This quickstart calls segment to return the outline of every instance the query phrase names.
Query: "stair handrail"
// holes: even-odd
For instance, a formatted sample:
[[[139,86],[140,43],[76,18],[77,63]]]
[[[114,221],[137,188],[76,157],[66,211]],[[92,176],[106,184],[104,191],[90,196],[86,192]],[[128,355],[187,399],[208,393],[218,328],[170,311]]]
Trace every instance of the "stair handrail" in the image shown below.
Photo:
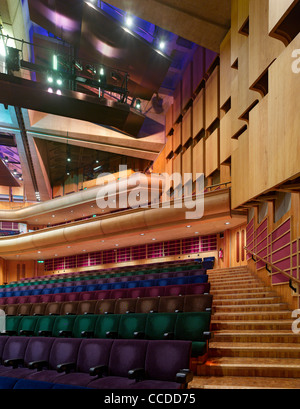
[[[244,249],[249,253],[252,255],[252,259],[256,262],[258,260],[254,260],[254,257],[259,260],[264,262],[266,266],[266,268],[268,272],[272,273],[272,269],[271,272],[268,268],[269,265],[271,268],[276,270],[288,278],[289,278],[289,285],[291,289],[295,292],[297,292],[297,289],[292,286],[292,283],[293,281],[297,283],[298,284],[300,284],[300,280],[294,277],[290,274],[282,270],[276,266],[271,262],[259,256],[254,252],[245,246]]]

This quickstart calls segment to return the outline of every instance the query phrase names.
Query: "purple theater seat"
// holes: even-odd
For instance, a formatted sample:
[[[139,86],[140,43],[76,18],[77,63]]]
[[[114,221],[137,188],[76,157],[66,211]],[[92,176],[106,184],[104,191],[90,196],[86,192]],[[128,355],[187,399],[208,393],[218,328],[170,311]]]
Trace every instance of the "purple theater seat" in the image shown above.
[[[176,375],[182,370],[188,370],[189,368],[192,342],[186,341],[181,341],[155,340],[149,342],[146,355],[144,368],[145,370],[145,380],[138,382],[136,382],[129,387],[133,389],[181,389],[182,384],[178,382]]]
[[[110,296],[111,291],[109,290],[98,290],[100,291],[95,291],[95,299],[98,300],[104,299],[108,299],[112,298]]]
[[[51,382],[58,380],[63,374],[57,371],[57,365],[65,363],[71,363],[71,362],[76,364],[79,347],[83,339],[77,338],[56,338],[53,343],[51,348],[50,355],[48,362],[47,369],[44,369],[30,373],[25,379],[38,380],[38,381]]]
[[[79,294],[79,299],[77,300],[82,301],[95,300],[95,292],[93,291],[84,291]]]
[[[165,295],[165,291],[167,287],[168,286],[156,286],[152,287],[144,287],[146,288],[145,297],[154,297],[163,296]]]
[[[81,343],[78,353],[78,358],[77,360],[75,372],[66,374],[65,373],[53,382],[56,383],[80,386],[86,386],[92,381],[97,379],[97,377],[91,377],[89,373],[90,368],[98,366],[103,365],[107,366],[109,361],[110,353],[112,345],[114,341],[109,339],[84,339]]]
[[[24,356],[24,364],[20,367],[14,369],[13,370],[11,366],[8,371],[5,372],[5,376],[13,377],[18,378],[25,378],[31,374],[36,372],[38,370],[28,368],[28,366],[31,362],[42,361],[49,361],[49,358],[52,345],[56,338],[52,337],[33,337],[29,339]]]
[[[41,296],[39,295],[30,295],[32,296],[23,297],[19,297],[19,303],[29,303],[34,304],[32,303],[37,303],[41,302],[40,300]],[[21,300],[22,298],[22,302]]]
[[[65,301],[66,295],[65,293],[61,293],[57,294],[53,294],[52,301],[53,302],[61,302]]]
[[[69,293],[64,293],[65,297],[64,296],[64,301],[67,302],[78,301],[80,294],[79,292],[71,292]]]
[[[111,290],[110,297],[112,299],[127,298],[127,296],[128,290],[126,289],[113,289],[115,290]]]
[[[185,295],[186,291],[186,284],[179,284],[177,285],[171,285],[167,286],[166,285],[165,296],[174,296]]]
[[[29,341],[29,337],[14,336],[10,336],[8,340],[6,342],[3,349],[2,356],[2,365],[0,365],[0,376],[7,376],[4,374],[12,369],[11,367],[4,366],[4,362],[8,360],[15,359],[24,359],[24,357],[27,345]],[[1,337],[0,337],[1,340],[3,338]]]
[[[38,297],[40,297],[40,301],[38,302],[43,303],[48,303],[52,301],[53,295],[51,294],[42,294]]]
[[[139,287],[137,288],[132,288],[127,290],[127,298],[135,298],[144,297],[146,292],[149,288],[143,287]]]
[[[104,377],[91,381],[87,386],[90,388],[101,389],[127,389],[136,382],[135,380],[129,379],[128,374],[129,370],[136,368],[143,368],[144,366],[147,348],[149,341],[143,340],[122,340],[118,339],[113,341],[107,371]]]
[[[202,294],[209,293],[210,291],[210,283],[198,283],[196,284],[190,284],[186,285],[186,295],[198,294]]]

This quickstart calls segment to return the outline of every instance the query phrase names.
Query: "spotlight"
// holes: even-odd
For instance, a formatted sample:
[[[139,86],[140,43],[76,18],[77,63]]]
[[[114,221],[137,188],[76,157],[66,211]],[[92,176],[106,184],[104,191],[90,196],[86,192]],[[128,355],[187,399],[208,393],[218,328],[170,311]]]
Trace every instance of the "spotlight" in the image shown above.
[[[53,83],[53,79],[52,75],[48,75],[47,80],[49,83]]]
[[[100,70],[100,76],[104,76],[105,74],[104,66],[103,68],[101,65]]]
[[[140,110],[141,108],[141,102],[138,98],[136,101],[136,109]]]
[[[61,90],[57,90],[56,93],[58,95],[62,95],[62,94]]]
[[[53,55],[53,69],[56,70],[58,69],[58,57],[55,55]]]
[[[164,41],[160,41],[159,44],[159,48],[160,50],[164,50],[166,46],[166,43]]]
[[[59,77],[56,81],[57,85],[62,85],[62,79],[60,78]]]
[[[79,71],[83,71],[83,67],[78,61],[74,60],[73,59],[73,64],[75,68]]]
[[[4,160],[6,164],[7,162],[8,164],[8,160],[9,161],[7,156],[6,155]]]
[[[49,86],[48,91],[49,93],[53,93],[53,89],[50,87]]]
[[[128,27],[132,27],[133,23],[133,19],[129,14],[127,17],[126,15],[125,22],[126,26]]]
[[[86,64],[86,69],[88,72],[89,73],[94,76],[96,74],[96,70],[95,67],[89,64],[87,66]]]

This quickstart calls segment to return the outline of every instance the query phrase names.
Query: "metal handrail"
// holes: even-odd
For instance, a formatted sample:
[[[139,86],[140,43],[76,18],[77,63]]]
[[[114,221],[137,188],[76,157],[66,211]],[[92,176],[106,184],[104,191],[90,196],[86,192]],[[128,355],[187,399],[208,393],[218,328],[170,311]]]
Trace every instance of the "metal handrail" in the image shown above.
[[[298,291],[292,285],[293,280],[295,283],[300,284],[300,280],[295,278],[290,274],[282,270],[276,266],[274,264],[259,256],[255,253],[246,247],[244,247],[245,250],[252,255],[252,259],[255,261],[253,257],[262,261],[266,264],[266,269],[270,272],[269,268],[268,270],[268,265],[273,269],[277,270],[279,272],[288,278],[289,278],[289,285],[291,289],[295,292]]]

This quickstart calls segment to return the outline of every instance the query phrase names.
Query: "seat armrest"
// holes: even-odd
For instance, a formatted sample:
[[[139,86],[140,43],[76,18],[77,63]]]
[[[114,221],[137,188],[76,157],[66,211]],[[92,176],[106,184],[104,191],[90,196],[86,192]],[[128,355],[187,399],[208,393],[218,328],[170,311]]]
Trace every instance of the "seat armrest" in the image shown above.
[[[49,363],[46,361],[33,361],[29,363],[28,366],[29,369],[37,369],[37,371],[41,371],[44,367],[49,368]]]
[[[157,313],[157,311],[155,310],[150,310],[149,313]]]
[[[11,330],[7,330],[9,331],[4,331],[6,332],[2,333],[2,335],[15,336],[17,335],[17,331]]]
[[[18,368],[19,365],[24,365],[24,359],[18,358],[14,359],[9,359],[4,361],[3,363],[5,367],[7,367],[12,366],[14,370],[15,369]]]
[[[186,389],[189,382],[190,383],[193,379],[194,374],[193,373],[191,370],[187,369],[181,369],[176,375],[176,382],[181,384],[182,386],[183,384]]]
[[[105,365],[101,365],[99,366],[95,366],[97,367],[90,368],[89,372],[90,376],[97,376],[99,378],[103,377],[103,375],[108,373],[108,367]]]
[[[212,312],[212,308],[206,308],[205,311],[208,312]]]
[[[53,334],[52,333],[51,331],[42,330],[41,329],[38,333],[39,336],[44,336],[49,337]]]
[[[164,339],[170,340],[174,339],[174,335],[176,335],[172,332],[168,332],[170,333],[164,333]]]
[[[72,362],[68,363],[64,363],[57,365],[56,369],[58,373],[65,372],[67,374],[71,372],[71,370],[75,370],[76,368],[76,363]]]
[[[176,309],[175,312],[176,313],[182,313],[184,311]]]
[[[146,376],[144,368],[136,368],[128,371],[128,377],[129,379],[133,379],[137,381],[138,382],[144,380]]]
[[[143,332],[139,332],[135,331],[133,335],[134,335],[134,339],[144,339],[145,337],[145,333]]]
[[[32,336],[34,335],[34,331],[30,330],[20,330],[20,335],[25,336]]]
[[[117,338],[118,333],[115,331],[107,331],[106,334],[106,338],[108,338],[112,339]]]
[[[60,338],[61,337],[71,337],[72,335],[72,331],[60,330],[58,334]]]
[[[81,333],[81,337],[84,338],[92,338],[94,336],[94,332],[92,331],[82,331]]]
[[[206,341],[211,339],[211,332],[203,332],[204,341],[205,339]]]

